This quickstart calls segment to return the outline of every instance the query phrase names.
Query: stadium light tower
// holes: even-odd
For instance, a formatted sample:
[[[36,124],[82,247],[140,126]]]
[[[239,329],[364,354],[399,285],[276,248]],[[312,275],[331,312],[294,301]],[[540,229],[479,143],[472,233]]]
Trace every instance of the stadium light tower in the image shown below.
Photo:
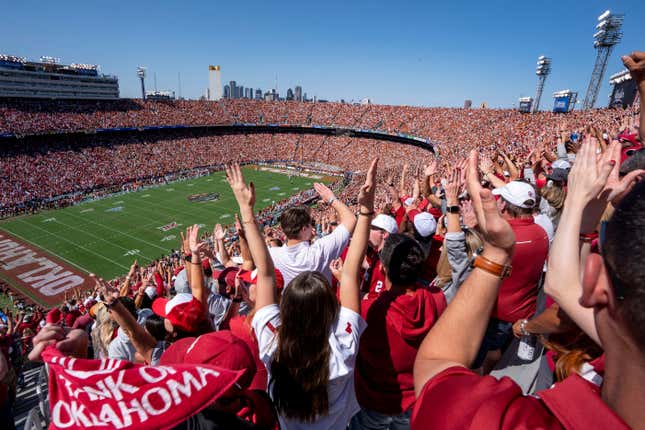
[[[538,78],[536,90],[536,94],[533,106],[532,112],[534,113],[539,111],[540,102],[544,87],[545,80],[551,71],[551,58],[550,58],[543,55],[538,58],[537,65],[536,74]]]
[[[142,99],[146,99],[145,89],[145,85],[144,81],[146,76],[146,68],[141,66],[140,66],[138,67],[137,68],[137,75],[140,79],[141,85]]]
[[[597,32],[593,35],[594,39],[594,47],[597,51],[596,61],[594,67],[583,105],[583,109],[591,109],[595,104],[608,61],[614,46],[621,40],[623,33],[621,29],[625,15],[614,15],[608,10],[598,17],[598,23],[596,26]]]

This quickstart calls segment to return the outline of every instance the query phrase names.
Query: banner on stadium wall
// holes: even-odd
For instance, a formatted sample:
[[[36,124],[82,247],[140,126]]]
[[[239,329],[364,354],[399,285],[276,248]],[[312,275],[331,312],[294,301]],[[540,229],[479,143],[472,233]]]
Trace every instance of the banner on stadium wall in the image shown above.
[[[64,292],[78,288],[85,290],[94,287],[94,281],[85,273],[75,268],[58,258],[15,237],[4,231],[0,230],[0,277],[4,279],[19,292],[37,303],[46,307],[58,306],[64,299]]]

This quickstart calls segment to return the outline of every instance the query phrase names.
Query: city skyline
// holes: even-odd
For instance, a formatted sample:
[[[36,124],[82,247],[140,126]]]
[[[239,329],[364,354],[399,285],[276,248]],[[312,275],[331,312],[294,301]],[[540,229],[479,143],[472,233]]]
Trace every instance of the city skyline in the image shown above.
[[[148,87],[153,88],[153,75],[157,77],[157,89],[174,91],[186,98],[198,99],[209,85],[206,67],[210,64],[222,64],[222,84],[234,79],[264,90],[274,88],[277,74],[279,94],[286,97],[286,89],[301,86],[308,89],[309,97],[351,101],[369,99],[378,104],[430,106],[462,106],[467,98],[477,107],[485,101],[491,107],[513,107],[520,96],[534,96],[535,83],[534,64],[539,54],[553,58],[553,69],[544,89],[543,109],[549,106],[552,92],[569,89],[583,94],[589,82],[595,56],[592,37],[597,16],[607,9],[625,14],[624,37],[611,55],[596,106],[606,106],[610,88],[608,76],[623,70],[619,55],[645,48],[645,35],[639,24],[645,21],[645,3],[634,0],[567,2],[544,1],[537,4],[509,4],[500,0],[486,2],[462,1],[449,4],[431,4],[412,2],[397,6],[376,2],[343,3],[331,1],[325,7],[288,2],[277,7],[259,2],[236,4],[196,1],[187,6],[165,1],[129,3],[117,1],[112,8],[71,0],[52,9],[37,7],[35,2],[28,0],[9,7],[9,18],[0,29],[1,52],[35,59],[43,55],[59,56],[65,62],[100,63],[103,73],[118,75],[122,97],[140,97],[140,86],[135,67],[142,65],[148,68]],[[256,12],[241,22],[241,10]],[[212,17],[230,16],[212,25]]]

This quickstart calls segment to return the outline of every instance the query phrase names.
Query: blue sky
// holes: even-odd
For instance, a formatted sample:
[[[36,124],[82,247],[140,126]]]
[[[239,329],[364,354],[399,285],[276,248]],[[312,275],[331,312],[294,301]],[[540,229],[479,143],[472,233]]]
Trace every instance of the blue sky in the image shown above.
[[[223,81],[236,80],[239,84],[266,89],[273,87],[277,74],[280,93],[300,83],[309,95],[333,100],[371,98],[375,103],[432,106],[460,106],[467,97],[477,105],[484,101],[495,107],[511,107],[519,96],[535,94],[535,61],[541,53],[553,57],[553,72],[547,81],[542,106],[552,105],[551,92],[563,89],[577,90],[583,99],[595,58],[592,37],[597,16],[607,9],[625,14],[624,38],[612,55],[597,105],[606,105],[609,92],[608,76],[622,69],[620,54],[645,49],[645,0],[616,1],[579,0],[575,1],[406,1],[392,2],[370,1],[281,2],[163,1],[73,1],[49,2],[24,0],[5,3],[3,23],[0,27],[0,52],[36,59],[42,55],[58,56],[65,62],[100,63],[103,72],[119,76],[122,97],[139,97],[139,89],[135,69],[140,64],[149,69],[148,88],[152,88],[156,72],[158,89],[177,90],[180,72],[183,97],[196,98],[203,94],[208,82],[207,64],[221,64]]]

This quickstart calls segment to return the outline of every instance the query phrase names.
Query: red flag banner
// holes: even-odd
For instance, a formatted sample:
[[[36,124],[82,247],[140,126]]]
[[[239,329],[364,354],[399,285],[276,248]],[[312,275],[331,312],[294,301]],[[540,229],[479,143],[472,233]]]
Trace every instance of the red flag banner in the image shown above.
[[[50,429],[169,429],[181,423],[227,393],[235,384],[243,372],[236,372],[207,365],[143,366],[126,361],[109,359],[99,360],[76,359],[63,355],[51,345],[41,354],[49,369],[49,388],[51,419]]]

